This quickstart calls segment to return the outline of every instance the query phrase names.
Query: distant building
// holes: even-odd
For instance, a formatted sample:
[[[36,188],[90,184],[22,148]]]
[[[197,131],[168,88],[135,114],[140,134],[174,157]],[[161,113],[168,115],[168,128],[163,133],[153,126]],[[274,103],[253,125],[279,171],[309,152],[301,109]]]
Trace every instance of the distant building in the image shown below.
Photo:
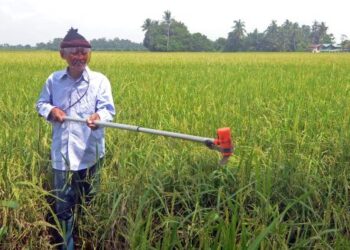
[[[342,46],[337,44],[338,45],[330,44],[313,44],[309,46],[312,53],[327,52],[341,52],[342,50]]]

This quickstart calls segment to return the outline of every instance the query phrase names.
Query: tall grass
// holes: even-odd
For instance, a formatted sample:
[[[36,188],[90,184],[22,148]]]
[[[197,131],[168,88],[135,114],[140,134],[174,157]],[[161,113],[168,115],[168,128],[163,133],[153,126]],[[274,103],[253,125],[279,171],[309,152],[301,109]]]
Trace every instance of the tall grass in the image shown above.
[[[225,167],[218,165],[220,155],[198,144],[167,138],[109,129],[107,133],[107,153],[102,175],[101,191],[79,222],[80,245],[114,249],[128,248],[135,249],[276,249],[327,248],[344,249],[350,247],[350,205],[349,201],[350,161],[349,111],[350,101],[350,55],[346,54],[248,53],[244,54],[186,53],[93,53],[90,67],[107,75],[111,81],[118,114],[115,121],[149,127],[215,138],[216,128],[230,126],[236,145],[236,154]],[[57,53],[43,52],[0,52],[0,118],[1,122],[0,145],[0,238],[1,248],[11,249],[22,248],[44,249],[52,247],[49,240],[49,225],[45,218],[50,209],[47,198],[50,187],[50,168],[49,155],[51,127],[35,113],[34,105],[46,77],[53,71],[66,66]]]

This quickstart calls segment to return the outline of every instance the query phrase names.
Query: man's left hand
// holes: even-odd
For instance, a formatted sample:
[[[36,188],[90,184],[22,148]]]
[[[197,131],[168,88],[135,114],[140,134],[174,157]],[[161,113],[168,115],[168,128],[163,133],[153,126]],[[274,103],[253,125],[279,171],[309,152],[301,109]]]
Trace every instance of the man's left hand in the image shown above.
[[[96,130],[98,127],[97,123],[96,125],[95,122],[100,120],[100,117],[98,113],[96,113],[92,114],[89,118],[88,116],[87,122],[87,126],[93,130]]]

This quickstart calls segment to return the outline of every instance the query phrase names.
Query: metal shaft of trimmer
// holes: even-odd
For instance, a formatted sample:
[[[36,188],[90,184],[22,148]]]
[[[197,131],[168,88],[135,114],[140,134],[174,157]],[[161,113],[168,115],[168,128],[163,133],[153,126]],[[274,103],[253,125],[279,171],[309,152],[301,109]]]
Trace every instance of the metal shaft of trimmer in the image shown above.
[[[94,123],[99,126],[106,127],[115,128],[132,131],[145,133],[164,136],[169,137],[177,138],[191,141],[200,142],[206,144],[210,144],[214,143],[214,139],[197,136],[190,135],[186,134],[172,132],[166,131],[147,128],[142,127],[138,126],[125,124],[108,122],[98,121]],[[71,121],[75,122],[86,123],[86,119],[70,117],[66,116],[65,119],[67,121]]]

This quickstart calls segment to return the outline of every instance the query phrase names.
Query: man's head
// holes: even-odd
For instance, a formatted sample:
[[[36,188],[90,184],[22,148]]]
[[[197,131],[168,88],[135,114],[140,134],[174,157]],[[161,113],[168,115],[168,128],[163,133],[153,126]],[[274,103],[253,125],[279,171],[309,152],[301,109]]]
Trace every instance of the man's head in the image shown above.
[[[60,53],[62,58],[66,60],[69,66],[70,73],[72,73],[75,75],[81,74],[84,70],[86,66],[89,62],[91,54],[91,45],[83,36],[78,33],[78,29],[71,28],[66,35],[62,41],[60,45]]]

